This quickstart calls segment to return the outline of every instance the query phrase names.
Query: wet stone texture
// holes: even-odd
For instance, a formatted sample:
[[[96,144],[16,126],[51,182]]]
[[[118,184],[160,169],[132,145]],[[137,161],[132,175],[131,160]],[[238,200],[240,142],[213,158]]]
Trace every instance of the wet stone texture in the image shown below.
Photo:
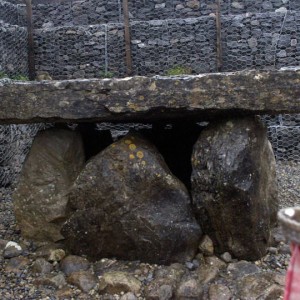
[[[143,261],[157,263],[184,262],[192,259],[196,252],[201,235],[201,231],[191,211],[191,200],[185,187],[169,170],[163,159],[154,146],[133,132],[110,146],[90,160],[76,179],[69,196],[69,208],[71,212],[71,216],[63,226],[62,233],[66,239],[66,245],[71,252],[78,255],[84,254],[93,260],[104,257],[115,257],[132,260],[137,259]]]
[[[69,188],[75,179],[84,164],[84,152],[81,138],[79,134],[71,131],[60,129],[51,129],[39,133],[35,139],[25,162],[23,168],[20,180],[16,190],[13,196],[14,200],[14,209],[16,218],[21,230],[22,235],[33,240],[44,241],[56,241],[64,239],[60,232],[61,225],[66,217],[66,207],[68,199],[66,195]]]
[[[212,238],[215,244],[217,253],[223,253],[227,251],[237,258],[254,260],[265,255],[269,244],[270,230],[275,222],[278,205],[274,155],[270,144],[267,139],[265,129],[259,121],[254,118],[245,118],[243,119],[235,119],[214,124],[203,131],[194,147],[192,158],[193,169],[192,178],[192,189],[193,201],[197,218],[202,227],[204,232]]]

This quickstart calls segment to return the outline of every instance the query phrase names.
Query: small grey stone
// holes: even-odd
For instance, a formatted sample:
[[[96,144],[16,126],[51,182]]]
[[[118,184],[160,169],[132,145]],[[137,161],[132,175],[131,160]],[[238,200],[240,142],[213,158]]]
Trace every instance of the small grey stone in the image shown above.
[[[165,8],[166,4],[164,3],[160,3],[162,4],[155,4],[155,8],[158,9]]]
[[[85,270],[84,271],[89,269],[90,265],[89,261],[85,258],[78,256],[72,255],[70,255],[66,257],[61,261],[60,266],[61,269],[68,277],[71,273],[76,272],[81,270]]]
[[[209,288],[209,299],[212,300],[229,300],[232,298],[232,294],[230,290],[227,286],[220,284],[212,284]]]
[[[248,44],[250,48],[256,48],[258,44],[257,39],[255,37],[251,37],[253,38],[248,39]]]
[[[241,3],[234,1],[236,2],[232,2],[231,5],[233,8],[239,9],[243,9],[244,7],[245,6]]]
[[[281,8],[275,10],[276,13],[286,13],[287,12],[287,8],[283,7],[279,7]]]
[[[137,300],[137,298],[133,293],[129,292],[125,294],[119,299],[122,300]]]
[[[233,276],[235,278],[242,277],[249,274],[254,274],[259,272],[260,270],[256,265],[250,262],[244,261],[240,261],[236,263],[230,263],[227,268],[227,272]]]
[[[191,278],[181,282],[178,287],[176,293],[176,299],[180,300],[189,299],[201,299],[201,297],[203,293],[200,282],[192,278]]]
[[[21,256],[17,257],[10,258],[5,268],[5,271],[8,272],[12,272],[16,274],[22,273],[26,266],[29,265],[30,262],[28,258]]]
[[[192,270],[196,269],[195,268],[194,264],[191,262],[186,262],[185,265],[187,268],[187,269]]]
[[[49,285],[55,288],[61,288],[67,284],[65,279],[64,275],[60,273],[61,274],[54,275],[56,276],[47,275],[44,277],[39,278],[34,281],[35,285]]]
[[[205,235],[202,239],[199,245],[199,249],[201,253],[208,256],[212,256],[214,252],[214,248],[213,243],[209,236],[207,235]]]
[[[51,264],[43,258],[38,258],[34,263],[32,267],[32,272],[34,273],[38,273],[45,274],[50,273],[53,269],[53,268],[52,264]]]
[[[275,55],[278,57],[282,58],[287,56],[286,51],[285,50],[281,50]]]
[[[78,287],[78,288],[84,292],[88,292],[93,288],[94,288],[97,283],[97,280],[95,276],[89,271],[82,271],[81,269],[81,271],[70,273],[72,274],[68,277],[67,278],[67,282]]]
[[[223,253],[221,256],[220,256],[223,261],[227,263],[230,263],[232,261],[232,257],[230,253],[228,252]]]
[[[278,249],[278,252],[281,254],[291,254],[291,250],[289,245],[285,244],[281,244]]]
[[[58,262],[62,260],[65,256],[66,255],[64,250],[62,249],[55,249],[51,251],[50,252],[49,256],[48,261],[54,262]]]
[[[298,44],[297,39],[291,39],[291,45],[292,47],[297,45]]]
[[[13,247],[10,247],[6,248],[3,252],[3,257],[7,259],[7,258],[11,258],[20,256],[22,254],[22,250],[19,250]]]
[[[273,254],[277,254],[277,252],[278,252],[276,247],[269,247],[268,250],[269,253]]]

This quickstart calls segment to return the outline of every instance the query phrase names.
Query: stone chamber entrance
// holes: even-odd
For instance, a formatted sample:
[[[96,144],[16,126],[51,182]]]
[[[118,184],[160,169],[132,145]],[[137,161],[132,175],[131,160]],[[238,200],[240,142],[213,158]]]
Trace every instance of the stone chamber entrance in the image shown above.
[[[195,0],[159,1],[34,0],[26,4],[17,0],[0,0],[0,162],[0,299],[282,299],[285,273],[290,259],[290,249],[275,222],[278,208],[300,205],[300,117],[299,113],[300,5],[296,0],[282,1],[199,1]],[[105,104],[97,106],[101,99]]]

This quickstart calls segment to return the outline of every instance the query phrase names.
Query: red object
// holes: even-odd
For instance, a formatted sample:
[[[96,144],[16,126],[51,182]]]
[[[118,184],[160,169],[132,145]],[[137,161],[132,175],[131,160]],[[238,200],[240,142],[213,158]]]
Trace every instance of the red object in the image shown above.
[[[300,300],[300,246],[292,243],[291,247],[292,251],[292,255],[289,266],[287,271],[285,288],[284,299],[285,300]]]

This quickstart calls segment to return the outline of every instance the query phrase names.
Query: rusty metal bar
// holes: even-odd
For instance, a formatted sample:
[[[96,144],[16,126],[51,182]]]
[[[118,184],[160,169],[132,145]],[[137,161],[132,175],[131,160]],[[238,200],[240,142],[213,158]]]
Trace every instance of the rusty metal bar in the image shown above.
[[[217,45],[217,69],[219,73],[220,71],[221,73],[223,64],[222,53],[222,47],[221,40],[222,42],[221,29],[221,7],[220,0],[217,0],[216,11],[216,21],[217,39],[216,41]]]
[[[131,39],[130,30],[129,17],[128,0],[123,0],[123,9],[124,21],[124,25],[125,45],[125,52],[126,68],[126,72],[128,76],[132,75],[133,70],[132,67]]]
[[[34,47],[33,30],[32,11],[32,1],[30,0],[24,0],[25,4],[26,4],[27,20],[28,43],[28,60],[29,74],[29,78],[30,80],[34,80],[36,76],[35,67]]]

